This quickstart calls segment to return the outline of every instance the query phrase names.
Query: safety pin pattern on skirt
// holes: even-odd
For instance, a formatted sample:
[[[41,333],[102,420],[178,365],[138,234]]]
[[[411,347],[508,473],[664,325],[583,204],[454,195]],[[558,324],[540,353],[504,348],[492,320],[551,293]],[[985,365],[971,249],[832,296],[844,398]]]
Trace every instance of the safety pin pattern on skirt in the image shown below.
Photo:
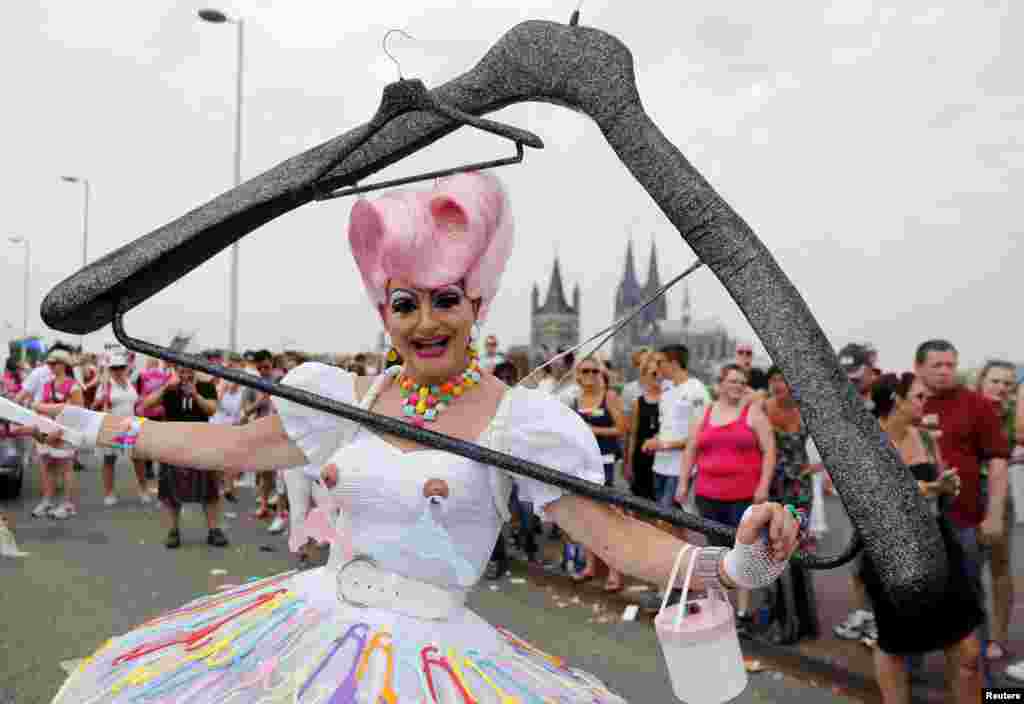
[[[463,704],[476,704],[476,700],[471,695],[463,681],[453,669],[445,656],[441,654],[436,645],[430,644],[421,649],[421,657],[429,688],[432,697],[435,702],[439,701],[431,672],[431,664],[447,671],[463,700]]]
[[[343,682],[331,697],[331,702],[338,700],[350,689],[354,692],[355,686],[354,675],[361,655],[367,644],[367,637],[371,627],[365,623],[358,623],[351,626],[344,636],[337,639],[328,647],[327,652],[313,673],[302,686],[297,694],[296,699],[301,699],[307,689],[327,665],[330,660],[350,638],[358,642],[359,646],[348,673]]]
[[[384,682],[374,704],[382,700],[387,704],[397,704],[398,700],[397,695],[393,687],[395,670],[394,665],[394,651],[390,633],[386,631],[380,631],[374,634],[362,655],[356,674],[356,682],[361,682],[369,668],[370,658],[375,650],[381,650],[385,655],[386,660]],[[353,690],[353,704],[355,691]],[[343,704],[339,702],[335,704]]]

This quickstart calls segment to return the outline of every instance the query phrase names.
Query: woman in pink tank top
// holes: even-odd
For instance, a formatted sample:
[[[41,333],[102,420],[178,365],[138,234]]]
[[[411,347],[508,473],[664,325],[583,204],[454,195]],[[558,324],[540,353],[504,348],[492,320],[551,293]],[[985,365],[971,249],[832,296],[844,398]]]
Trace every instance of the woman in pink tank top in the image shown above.
[[[760,403],[747,403],[747,376],[739,366],[730,364],[723,368],[720,376],[718,398],[706,411],[701,422],[691,424],[689,438],[683,454],[677,500],[683,505],[691,488],[689,484],[690,471],[695,463],[698,469],[694,488],[696,505],[704,518],[736,528],[748,506],[767,501],[776,462],[775,435]],[[740,626],[749,625],[751,594],[746,590],[737,590],[737,615]],[[708,536],[709,545],[731,547],[730,542]]]

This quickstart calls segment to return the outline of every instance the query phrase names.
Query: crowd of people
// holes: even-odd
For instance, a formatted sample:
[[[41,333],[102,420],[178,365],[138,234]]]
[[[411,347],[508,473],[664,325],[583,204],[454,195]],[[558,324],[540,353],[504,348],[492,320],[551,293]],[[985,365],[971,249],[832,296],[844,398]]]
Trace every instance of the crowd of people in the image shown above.
[[[689,352],[683,344],[633,352],[633,370],[617,370],[598,354],[576,360],[569,352],[529,376],[500,351],[496,336],[487,337],[478,364],[509,386],[521,383],[553,395],[575,411],[592,430],[603,457],[605,486],[621,480],[632,493],[667,507],[676,506],[735,528],[747,507],[770,499],[793,505],[810,519],[805,549],[826,531],[823,497],[834,490],[782,372],[754,368],[752,346],[739,344],[735,360],[722,366],[717,378],[708,385],[688,373]],[[956,348],[945,340],[929,340],[904,367],[913,371],[883,372],[871,345],[850,344],[838,352],[838,362],[915,479],[941,528],[955,568],[949,587],[954,637],[945,645],[951,688],[968,693],[981,671],[978,661],[1008,658],[1007,635],[1013,599],[1010,559],[1013,510],[1009,473],[1024,470],[1024,386],[1019,387],[1015,364],[991,360],[969,387],[958,374]],[[199,421],[240,426],[275,412],[268,395],[224,380],[120,350],[97,355],[82,354],[58,342],[35,369],[9,358],[2,381],[5,397],[52,416],[66,403],[157,422]],[[138,502],[160,502],[167,525],[166,548],[181,546],[181,504],[196,503],[204,507],[210,546],[229,545],[221,524],[223,502],[238,502],[239,473],[212,473],[133,460],[129,450],[103,450],[100,477],[106,508],[118,504],[114,475],[121,456],[133,467]],[[887,701],[904,701],[909,695],[909,673],[920,666],[916,641],[931,637],[886,629],[893,615],[874,608],[880,585],[868,558],[860,558],[853,569],[851,613],[834,631],[838,638],[860,640],[875,648],[879,682]],[[582,582],[606,574],[605,592],[622,591],[623,577],[551,525],[547,530],[514,490],[509,504],[516,528],[496,543],[486,575],[493,580],[505,573],[512,553]],[[267,520],[269,532],[300,534],[307,511],[324,499],[324,488],[299,468],[293,471],[257,473],[255,517]],[[66,521],[80,514],[76,451],[39,445],[35,451],[43,495],[31,515]],[[792,590],[798,608],[772,624],[777,641],[818,636],[812,580],[795,566],[774,591]],[[301,352],[257,350],[238,355],[212,350],[201,353],[206,360],[274,381],[307,360]],[[393,362],[374,354],[340,356],[326,361],[363,376],[374,376]],[[738,589],[736,615],[741,631],[754,623],[751,591]],[[300,562],[314,561],[322,547],[312,539],[294,546]],[[564,542],[558,563],[544,562],[542,541]],[[993,610],[987,614],[981,579],[983,569],[991,570]],[[1007,665],[1007,674],[1024,680],[1024,662]],[[685,531],[657,521],[659,528],[685,538]]]

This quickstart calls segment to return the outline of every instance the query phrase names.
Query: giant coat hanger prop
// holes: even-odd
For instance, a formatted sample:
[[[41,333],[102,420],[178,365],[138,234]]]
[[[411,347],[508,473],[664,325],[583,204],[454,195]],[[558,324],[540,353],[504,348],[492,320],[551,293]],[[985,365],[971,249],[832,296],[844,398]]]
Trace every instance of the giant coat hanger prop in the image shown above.
[[[877,567],[888,596],[908,614],[926,614],[943,590],[947,571],[946,553],[939,532],[914,484],[837,364],[834,351],[797,290],[753,231],[723,200],[645,113],[635,83],[631,51],[619,40],[601,30],[576,25],[576,16],[569,25],[546,21],[524,21],[505,34],[472,69],[424,95],[418,80],[388,85],[379,112],[370,122],[294,157],[85,267],[54,288],[43,301],[40,315],[49,326],[68,334],[88,334],[110,323],[121,343],[142,353],[195,368],[367,425],[374,429],[474,459],[608,503],[620,505],[706,533],[731,533],[728,529],[677,510],[666,511],[645,500],[576,479],[566,474],[361,409],[209,364],[190,355],[177,354],[125,334],[123,315],[253,230],[287,212],[358,182],[467,124],[502,134],[522,145],[541,146],[529,134],[471,118],[522,101],[552,102],[586,114],[596,122],[614,152],[730,293],[785,376],[864,546]],[[830,567],[849,559],[856,545],[832,561],[805,554],[796,557],[807,567]]]

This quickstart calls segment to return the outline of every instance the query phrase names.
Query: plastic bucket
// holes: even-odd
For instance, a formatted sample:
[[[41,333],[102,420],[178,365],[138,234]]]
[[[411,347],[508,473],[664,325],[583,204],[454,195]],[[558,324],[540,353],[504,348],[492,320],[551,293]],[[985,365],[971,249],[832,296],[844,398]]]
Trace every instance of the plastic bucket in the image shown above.
[[[747,684],[747,676],[736,632],[732,608],[724,594],[717,590],[708,590],[706,598],[688,600],[689,586],[696,560],[692,558],[682,588],[682,597],[678,605],[666,608],[668,598],[676,579],[683,555],[693,547],[688,545],[679,552],[667,586],[661,608],[655,619],[655,630],[668,668],[674,695],[687,704],[721,704],[741,695]],[[685,614],[683,604],[692,612]]]

